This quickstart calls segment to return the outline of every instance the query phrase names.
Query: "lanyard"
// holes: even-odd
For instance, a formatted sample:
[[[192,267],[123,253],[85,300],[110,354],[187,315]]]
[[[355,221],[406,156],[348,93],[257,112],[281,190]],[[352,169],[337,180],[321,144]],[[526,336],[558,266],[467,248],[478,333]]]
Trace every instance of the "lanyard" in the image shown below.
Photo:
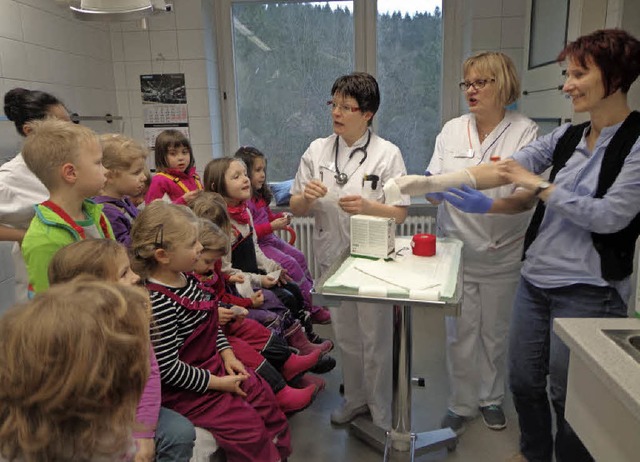
[[[494,139],[488,147],[484,150],[483,152],[481,148],[482,155],[479,161],[476,165],[480,165],[484,159],[487,152],[489,151],[502,135],[509,127],[512,123],[508,123],[502,130]],[[468,119],[467,127],[469,150],[469,158],[473,157],[472,152],[473,154],[473,149],[471,141],[470,132],[470,119]],[[490,156],[490,160],[495,161],[500,160],[499,156],[493,157],[495,156]]]
[[[349,180],[350,176],[352,176],[360,167],[368,157],[367,149],[369,145],[371,138],[371,131],[367,129],[368,135],[367,139],[365,143],[362,147],[358,147],[352,150],[348,157],[347,163],[351,160],[355,153],[359,151],[363,151],[363,156],[355,170],[351,174],[349,177],[345,172],[340,172],[338,165],[339,136],[337,136],[334,145],[334,152],[335,170],[336,172],[335,177],[336,183],[341,186],[345,185]]]
[[[47,200],[40,205],[47,207],[55,213],[73,229],[78,233],[82,240],[86,239],[86,234],[83,227],[79,225],[59,206],[53,202],[49,200]],[[109,233],[103,214],[101,214],[100,219],[100,226],[103,232],[104,238],[112,238]]]

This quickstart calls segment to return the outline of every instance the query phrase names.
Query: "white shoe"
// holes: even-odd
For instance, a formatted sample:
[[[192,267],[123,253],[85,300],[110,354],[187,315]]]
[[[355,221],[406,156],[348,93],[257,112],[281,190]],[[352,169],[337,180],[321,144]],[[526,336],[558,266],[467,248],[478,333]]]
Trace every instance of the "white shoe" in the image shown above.
[[[349,423],[357,417],[369,413],[369,407],[365,404],[354,408],[350,406],[344,405],[337,409],[332,412],[330,418],[332,423],[338,425],[343,425]]]

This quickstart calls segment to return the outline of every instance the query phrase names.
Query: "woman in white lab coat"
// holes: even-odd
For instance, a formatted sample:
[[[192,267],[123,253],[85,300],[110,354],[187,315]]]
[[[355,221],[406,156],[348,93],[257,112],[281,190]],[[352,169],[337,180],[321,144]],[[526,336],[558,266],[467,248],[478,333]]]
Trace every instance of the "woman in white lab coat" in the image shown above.
[[[464,431],[466,420],[476,415],[479,409],[486,425],[491,429],[500,430],[507,426],[502,407],[505,390],[505,374],[508,331],[511,309],[519,277],[523,240],[531,215],[528,211],[513,215],[464,213],[445,201],[439,204],[437,219],[438,236],[458,238],[464,242],[464,294],[460,317],[446,317],[447,337],[447,362],[450,385],[448,412],[442,422],[442,427],[451,427],[458,435]],[[447,122],[437,138],[434,153],[427,171],[434,175],[457,171],[467,167],[489,163],[519,150],[536,138],[537,125],[524,115],[504,109],[519,98],[520,88],[514,64],[507,55],[497,52],[481,52],[467,59],[463,65],[464,81],[459,84],[469,106],[469,113]],[[515,191],[512,184],[484,191],[491,198],[508,197]],[[426,195],[433,203],[443,198],[441,194]],[[533,193],[522,191],[518,193],[533,199]],[[485,204],[487,211],[491,204],[488,199]]]
[[[15,271],[15,296],[17,302],[27,301],[27,276],[23,258],[20,249],[20,243],[34,215],[34,205],[45,201],[49,196],[47,189],[27,167],[20,152],[11,160],[0,166],[0,241],[15,241],[12,251]],[[54,96],[42,91],[34,91],[21,88],[14,88],[6,93],[4,99],[4,111],[8,119],[14,123],[18,133],[22,136],[26,136],[29,131],[29,122],[50,117],[70,121],[69,115],[63,103]]]
[[[350,244],[349,226],[351,214],[364,214],[394,218],[398,224],[406,218],[409,199],[406,195],[396,204],[386,204],[381,188],[390,179],[407,174],[399,148],[376,135],[370,127],[380,102],[379,88],[374,78],[367,73],[354,73],[339,78],[334,82],[328,104],[332,114],[334,135],[314,140],[302,157],[291,192],[291,209],[295,215],[311,214],[315,219],[313,242],[315,257],[323,273]],[[344,405],[330,414],[333,424],[346,424],[359,415],[371,412],[373,423],[385,429],[391,429],[392,325],[392,306],[343,302],[339,308],[332,308],[332,318],[336,341],[342,352],[344,391]]]

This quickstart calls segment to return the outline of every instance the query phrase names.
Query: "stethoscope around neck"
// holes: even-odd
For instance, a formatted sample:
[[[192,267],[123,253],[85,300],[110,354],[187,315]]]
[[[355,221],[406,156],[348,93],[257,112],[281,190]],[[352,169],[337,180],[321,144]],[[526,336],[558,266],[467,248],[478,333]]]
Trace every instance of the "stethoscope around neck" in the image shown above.
[[[340,172],[338,165],[339,136],[337,136],[334,145],[334,153],[335,173],[334,177],[337,184],[341,186],[345,185],[349,180],[350,176],[343,172]],[[371,138],[371,131],[367,129],[368,135],[367,140],[363,146],[353,149],[349,155],[347,162],[351,160],[356,153],[361,151],[363,154],[363,156],[355,170],[351,173],[351,177],[365,161],[367,159],[368,155],[367,149],[369,145]]]

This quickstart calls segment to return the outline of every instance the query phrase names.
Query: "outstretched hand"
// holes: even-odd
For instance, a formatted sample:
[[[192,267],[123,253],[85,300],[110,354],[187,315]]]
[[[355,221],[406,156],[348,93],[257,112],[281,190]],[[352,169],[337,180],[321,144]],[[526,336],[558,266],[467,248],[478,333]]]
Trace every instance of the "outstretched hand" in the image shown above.
[[[447,192],[442,193],[444,199],[458,209],[464,212],[471,213],[476,213],[483,214],[488,212],[491,208],[493,204],[493,200],[481,192],[466,185],[462,185],[461,189],[455,188],[448,189]]]

